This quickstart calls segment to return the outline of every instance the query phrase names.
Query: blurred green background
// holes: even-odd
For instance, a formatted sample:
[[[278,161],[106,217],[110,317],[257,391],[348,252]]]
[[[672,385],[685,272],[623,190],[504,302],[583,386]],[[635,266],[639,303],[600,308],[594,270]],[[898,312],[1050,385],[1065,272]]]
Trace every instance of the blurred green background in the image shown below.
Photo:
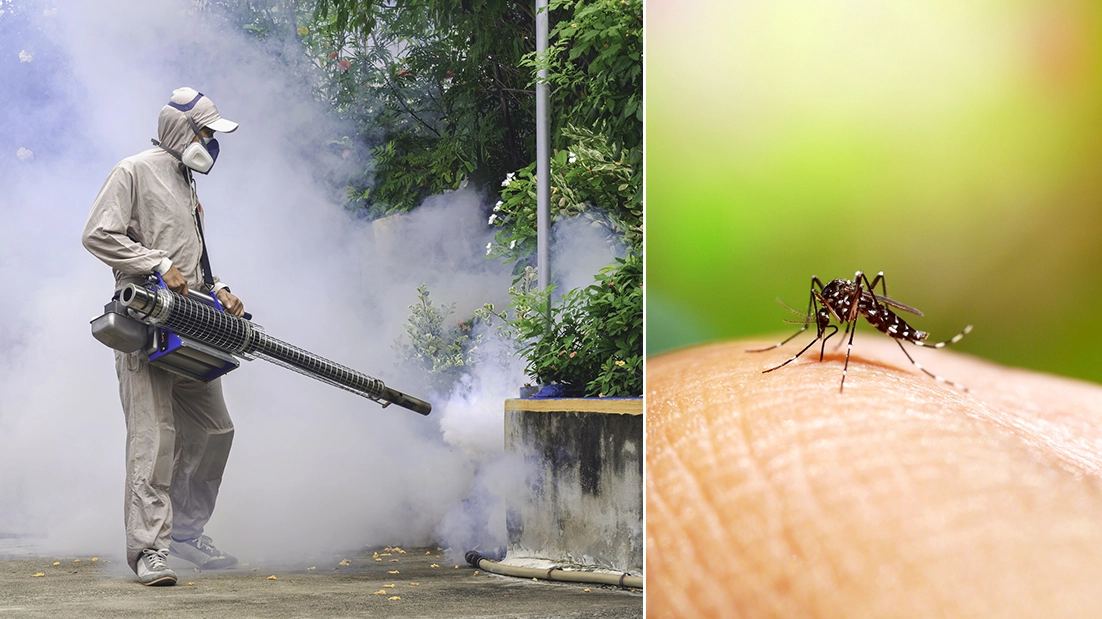
[[[999,2],[964,0],[931,2],[651,0],[647,3],[646,94],[646,331],[648,355],[702,341],[796,331],[781,321],[792,318],[775,299],[804,310],[812,274],[823,280],[885,271],[890,296],[926,312],[911,323],[942,341],[972,322],[976,330],[955,348],[1003,363],[1102,382],[1102,80],[1102,8],[1091,2],[1039,1]]]

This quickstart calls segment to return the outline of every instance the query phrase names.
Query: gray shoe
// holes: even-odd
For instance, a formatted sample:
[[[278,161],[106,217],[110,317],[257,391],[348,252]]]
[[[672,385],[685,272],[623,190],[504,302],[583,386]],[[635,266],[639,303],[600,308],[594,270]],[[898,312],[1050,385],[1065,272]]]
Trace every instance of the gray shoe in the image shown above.
[[[237,559],[231,555],[222,552],[214,546],[211,539],[205,535],[196,539],[183,541],[173,539],[170,545],[171,554],[193,563],[202,569],[220,569],[232,567],[237,564]]]
[[[177,577],[174,571],[167,567],[166,560],[169,554],[168,550],[145,549],[137,565],[137,574],[140,582],[145,585],[152,586],[171,586],[176,584]]]

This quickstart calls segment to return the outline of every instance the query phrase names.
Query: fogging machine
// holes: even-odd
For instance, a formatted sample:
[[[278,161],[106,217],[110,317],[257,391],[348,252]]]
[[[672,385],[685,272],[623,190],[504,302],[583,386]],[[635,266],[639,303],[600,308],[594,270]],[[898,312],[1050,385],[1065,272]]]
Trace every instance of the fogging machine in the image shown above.
[[[251,316],[237,317],[225,311],[216,297],[190,290],[186,296],[169,290],[159,276],[151,276],[146,284],[127,284],[104,308],[104,314],[91,321],[92,335],[102,343],[125,354],[142,350],[151,365],[194,379],[207,382],[239,367],[238,357],[247,360],[260,358],[377,402],[384,407],[395,404],[423,415],[431,413],[431,404],[388,387],[382,381],[272,337],[251,321]]]

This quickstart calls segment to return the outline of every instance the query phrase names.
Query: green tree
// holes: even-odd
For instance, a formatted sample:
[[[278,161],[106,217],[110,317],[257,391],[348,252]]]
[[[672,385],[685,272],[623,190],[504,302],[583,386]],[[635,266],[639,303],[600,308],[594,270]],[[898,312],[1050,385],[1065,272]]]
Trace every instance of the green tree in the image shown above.
[[[319,0],[304,40],[320,61],[329,78],[318,91],[341,113],[362,128],[359,137],[371,150],[371,160],[360,177],[351,179],[348,189],[351,206],[374,216],[413,209],[427,197],[469,183],[485,188],[497,183],[505,173],[531,162],[534,145],[534,103],[527,73],[520,61],[534,46],[532,4],[505,0],[414,0],[382,2],[378,0]]]

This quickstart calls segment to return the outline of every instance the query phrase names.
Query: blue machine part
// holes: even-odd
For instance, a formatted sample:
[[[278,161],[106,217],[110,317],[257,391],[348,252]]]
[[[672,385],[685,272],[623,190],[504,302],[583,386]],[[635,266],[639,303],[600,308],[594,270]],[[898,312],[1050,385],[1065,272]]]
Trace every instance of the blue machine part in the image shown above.
[[[169,328],[157,327],[154,331],[151,345],[148,351],[148,358],[151,364],[206,383],[239,367],[240,362],[233,356],[210,346],[180,336]],[[215,295],[210,295],[210,304],[219,311],[225,311]],[[161,276],[156,273],[156,286],[168,290]],[[207,304],[206,299],[201,300]]]

